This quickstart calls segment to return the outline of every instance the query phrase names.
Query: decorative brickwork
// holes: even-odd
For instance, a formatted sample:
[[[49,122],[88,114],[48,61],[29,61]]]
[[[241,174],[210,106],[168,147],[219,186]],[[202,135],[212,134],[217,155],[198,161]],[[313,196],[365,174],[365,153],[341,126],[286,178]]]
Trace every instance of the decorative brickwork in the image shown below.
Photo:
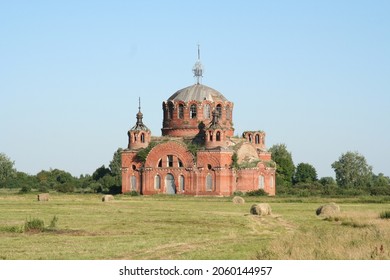
[[[242,138],[234,137],[233,118],[233,110],[234,104],[226,99],[220,92],[199,83],[202,72],[199,64],[196,69],[198,83],[178,91],[162,103],[163,117],[162,137],[152,137],[149,129],[143,123],[140,105],[136,125],[128,131],[129,147],[122,152],[122,193],[135,191],[145,195],[156,194],[216,195],[228,196],[237,191],[245,192],[262,189],[270,195],[275,195],[275,164],[271,159],[271,153],[266,150],[265,141],[265,133],[261,131],[245,131]]]

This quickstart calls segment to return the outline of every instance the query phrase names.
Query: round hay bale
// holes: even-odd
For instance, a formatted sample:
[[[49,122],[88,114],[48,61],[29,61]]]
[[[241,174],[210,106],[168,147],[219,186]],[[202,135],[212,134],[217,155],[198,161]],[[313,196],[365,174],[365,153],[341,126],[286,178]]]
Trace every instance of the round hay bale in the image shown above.
[[[233,203],[236,204],[244,204],[245,202],[244,198],[243,198],[239,196],[235,196],[233,199]]]
[[[271,215],[272,213],[270,205],[267,203],[260,203],[258,204],[253,204],[250,209],[250,213],[254,215],[264,216],[267,215]]]
[[[42,193],[37,195],[37,200],[40,201],[49,201],[49,193]]]
[[[340,207],[336,204],[332,202],[333,203],[326,204],[319,207],[316,211],[316,215],[327,216],[332,216],[340,213]]]
[[[106,202],[114,200],[114,196],[112,195],[104,195],[102,198],[102,202]]]

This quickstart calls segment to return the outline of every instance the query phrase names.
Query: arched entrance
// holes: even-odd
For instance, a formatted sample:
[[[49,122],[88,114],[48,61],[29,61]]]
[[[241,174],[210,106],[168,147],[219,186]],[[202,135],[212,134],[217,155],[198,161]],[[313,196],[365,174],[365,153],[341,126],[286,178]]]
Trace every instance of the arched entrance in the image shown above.
[[[169,194],[175,194],[176,192],[174,177],[173,175],[169,173],[169,174],[166,175],[165,179],[166,193]]]

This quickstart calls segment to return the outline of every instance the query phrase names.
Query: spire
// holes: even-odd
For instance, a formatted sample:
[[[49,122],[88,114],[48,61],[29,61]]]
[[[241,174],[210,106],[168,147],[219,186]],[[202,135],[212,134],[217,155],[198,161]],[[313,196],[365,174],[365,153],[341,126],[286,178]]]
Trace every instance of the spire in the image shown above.
[[[137,117],[137,121],[136,125],[138,126],[139,125],[143,125],[142,118],[143,118],[143,114],[141,112],[141,105],[140,96],[139,99],[139,106],[138,108],[139,110],[136,116]]]
[[[141,111],[141,105],[140,96],[139,99],[139,104],[138,108],[139,110],[137,114],[136,115],[137,120],[136,125],[130,130],[142,130],[149,131],[149,130],[143,123],[142,118],[143,120],[143,115]]]
[[[194,78],[195,76],[197,80],[197,84],[201,83],[200,82],[200,80],[203,76],[203,69],[202,65],[200,61],[200,46],[198,43],[198,59],[195,64],[192,70],[194,74]]]

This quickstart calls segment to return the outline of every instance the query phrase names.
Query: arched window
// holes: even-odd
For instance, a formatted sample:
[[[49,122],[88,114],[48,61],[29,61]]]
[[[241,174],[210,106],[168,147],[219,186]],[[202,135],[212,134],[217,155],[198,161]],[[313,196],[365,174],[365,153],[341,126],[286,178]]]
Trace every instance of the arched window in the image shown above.
[[[158,175],[156,175],[155,178],[154,186],[156,190],[159,190],[161,187],[161,177]]]
[[[255,137],[255,144],[260,144],[260,139],[259,134],[256,134]]]
[[[206,177],[206,191],[212,191],[213,187],[212,176],[213,175],[209,174]]]
[[[222,117],[222,108],[221,104],[218,104],[216,107],[216,112],[219,114],[217,115],[219,119],[220,118]]]
[[[209,137],[209,141],[212,142],[213,140],[213,132],[210,132]]]
[[[179,104],[178,109],[178,117],[179,119],[183,119],[184,117],[184,106],[183,104]]]
[[[204,118],[206,119],[210,119],[211,117],[211,115],[210,104],[205,104],[204,107],[204,111],[203,115],[204,113]]]
[[[145,143],[145,137],[144,133],[141,133],[141,138],[140,136],[141,142],[141,143]]]
[[[173,117],[174,106],[172,102],[169,102],[168,105],[168,118],[170,119],[174,118]]]
[[[132,191],[136,191],[137,189],[137,181],[135,176],[133,174],[131,177],[131,189]]]
[[[261,175],[259,177],[259,189],[264,189],[264,177],[265,176]]]
[[[270,187],[271,189],[274,188],[274,179],[272,175],[270,178]]]
[[[226,118],[227,120],[231,120],[231,111],[230,106],[227,106],[226,109]]]
[[[221,141],[221,135],[220,131],[217,131],[216,134],[216,141]]]
[[[252,142],[252,135],[250,133],[248,136],[249,142],[253,143]]]
[[[173,155],[168,155],[167,158],[167,167],[173,167]]]
[[[184,191],[185,187],[185,184],[184,177],[185,176],[181,175],[179,177],[179,186],[181,191]]]
[[[158,163],[158,167],[162,167],[162,159],[159,159]]]
[[[194,104],[193,103],[190,107],[190,118],[192,119],[196,118],[197,114],[197,106]]]
[[[178,161],[178,167],[183,167],[183,163],[179,158]]]

